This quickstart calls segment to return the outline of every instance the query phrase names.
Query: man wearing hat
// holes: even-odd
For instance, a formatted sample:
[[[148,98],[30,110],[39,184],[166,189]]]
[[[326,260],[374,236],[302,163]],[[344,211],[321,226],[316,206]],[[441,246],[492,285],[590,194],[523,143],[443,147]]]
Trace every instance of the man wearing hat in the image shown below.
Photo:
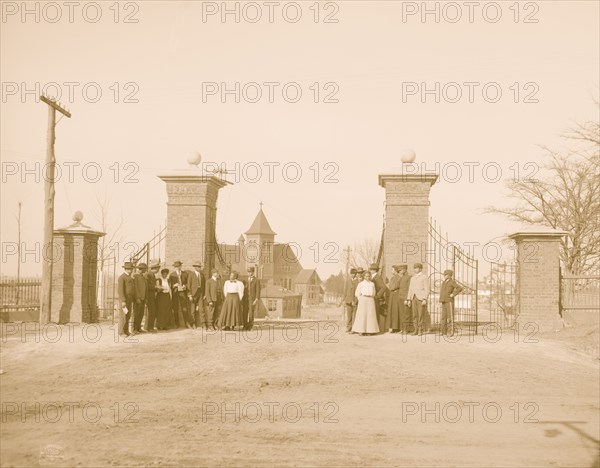
[[[186,271],[182,271],[182,261],[176,261],[173,263],[174,271],[169,276],[169,283],[171,287],[172,293],[173,326],[178,329],[181,319],[187,328],[191,328],[190,319],[188,315],[188,311],[187,296],[186,292],[187,288],[188,273]]]
[[[187,285],[188,297],[190,304],[190,318],[192,322],[192,328],[196,328],[202,326],[206,328],[209,325],[206,316],[204,308],[204,304],[205,288],[206,284],[205,279],[202,273],[202,265],[200,261],[193,262],[194,271],[188,274]]]
[[[385,332],[385,326],[387,310],[386,309],[387,295],[389,291],[385,284],[384,280],[379,272],[379,266],[373,262],[369,268],[372,274],[371,280],[375,285],[376,292],[375,297],[375,302],[379,329],[381,332]]]
[[[357,277],[358,271],[356,268],[350,268],[350,276],[346,279],[343,297],[346,315],[346,332],[351,333],[355,315],[357,304],[357,299],[355,295],[356,289],[359,282],[358,275]]]
[[[451,337],[454,333],[454,297],[460,293],[463,289],[453,278],[453,271],[448,269],[443,272],[444,278],[441,286],[439,299],[442,306],[442,313],[440,331],[441,335],[449,334]],[[450,331],[448,334],[448,324],[450,324]]]
[[[148,290],[145,276],[147,269],[146,263],[139,263],[137,267],[138,272],[133,275],[133,279],[135,284],[135,296],[134,319],[134,334],[139,333],[145,333],[146,331],[141,329],[141,324],[144,316],[147,296],[147,290]]]
[[[215,325],[218,315],[219,308],[222,301],[223,294],[218,277],[218,270],[214,269],[211,272],[211,278],[206,283],[205,297],[207,306],[207,320],[210,328],[214,330],[216,329]]]
[[[124,272],[118,277],[118,293],[122,311],[125,313],[125,319],[123,327],[123,334],[129,336],[129,323],[133,309],[133,305],[135,301],[135,284],[132,277],[133,265],[131,262],[125,262],[123,266]]]
[[[245,285],[245,293],[244,295],[247,299],[247,314],[245,318],[244,325],[244,330],[251,330],[253,326],[255,312],[257,308],[261,290],[260,282],[255,275],[255,267],[248,267],[247,271],[249,275]]]
[[[414,329],[413,335],[422,335],[425,327],[425,319],[427,303],[427,299],[430,292],[429,280],[423,272],[423,265],[420,263],[414,263],[414,269],[415,273],[411,278],[407,297],[409,302],[412,307],[412,318]]]
[[[146,298],[147,313],[146,330],[153,333],[157,332],[155,327],[156,321],[156,285],[157,275],[160,268],[160,261],[156,260],[152,260],[150,263],[150,270],[144,275],[145,277],[147,287]]]

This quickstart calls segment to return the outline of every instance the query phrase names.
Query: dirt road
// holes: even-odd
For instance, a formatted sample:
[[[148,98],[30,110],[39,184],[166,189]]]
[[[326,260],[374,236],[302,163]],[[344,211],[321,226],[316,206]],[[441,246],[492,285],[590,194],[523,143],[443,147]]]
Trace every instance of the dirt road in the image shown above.
[[[598,466],[599,414],[599,360],[543,337],[504,335],[495,343],[495,336],[457,337],[453,343],[432,335],[418,337],[387,334],[371,337],[346,334],[337,322],[261,325],[258,331],[242,335],[185,330],[143,335],[123,341],[109,326],[73,327],[54,327],[24,336],[11,326],[3,326],[1,392],[2,407],[1,466],[412,466],[585,467]]]

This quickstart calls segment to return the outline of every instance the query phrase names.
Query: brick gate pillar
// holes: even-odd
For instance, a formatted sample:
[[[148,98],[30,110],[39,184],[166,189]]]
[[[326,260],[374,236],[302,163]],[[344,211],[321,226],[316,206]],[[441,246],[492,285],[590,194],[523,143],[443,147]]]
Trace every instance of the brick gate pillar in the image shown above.
[[[410,273],[415,262],[427,263],[427,256],[429,221],[429,196],[432,185],[436,182],[438,174],[389,174],[379,175],[379,185],[385,189],[386,198],[383,261],[385,270],[384,274],[390,277],[392,264],[408,264]]]
[[[165,182],[168,197],[167,206],[167,219],[165,245],[165,259],[167,267],[171,268],[172,262],[179,260],[183,262],[183,269],[192,269],[192,263],[197,260],[202,261],[205,272],[209,274],[210,270],[215,267],[215,241],[216,217],[218,190],[232,183],[213,176],[208,176],[193,174],[179,174],[175,175],[162,175],[158,177]]]
[[[74,223],[67,227],[55,230],[53,234],[53,263],[51,309],[50,321],[56,323],[93,323],[98,321],[97,310],[97,287],[98,239],[106,234],[95,230],[81,223],[84,215],[79,211],[73,215]]]
[[[555,329],[559,314],[559,305],[560,283],[559,273],[560,261],[560,241],[568,232],[549,229],[548,230],[526,231],[516,232],[508,236],[516,242],[517,258],[517,307],[518,315],[517,322],[524,332],[545,331],[551,331]]]

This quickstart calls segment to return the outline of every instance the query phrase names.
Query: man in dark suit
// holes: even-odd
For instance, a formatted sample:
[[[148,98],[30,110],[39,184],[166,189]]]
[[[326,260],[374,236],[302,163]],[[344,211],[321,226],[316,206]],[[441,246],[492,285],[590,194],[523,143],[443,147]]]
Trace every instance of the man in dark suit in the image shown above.
[[[144,316],[147,294],[147,285],[145,276],[147,269],[147,265],[144,263],[139,263],[137,267],[138,271],[133,277],[135,288],[134,326],[134,334],[141,333],[145,333],[146,331],[141,329],[141,324]]]
[[[386,310],[386,306],[388,290],[384,280],[379,272],[379,266],[373,262],[368,269],[372,272],[372,277],[371,279],[375,285],[376,294],[375,295],[375,302],[379,329],[381,333],[385,332]]]
[[[218,277],[218,271],[214,268],[211,273],[212,275],[210,279],[206,283],[205,297],[207,305],[207,320],[210,327],[214,330],[216,329],[215,325],[218,319],[218,313],[222,300],[223,291],[221,289]]]
[[[257,310],[261,289],[260,282],[255,275],[255,267],[248,267],[247,271],[249,275],[245,285],[244,295],[247,299],[247,313],[244,328],[246,330],[251,330],[253,326],[255,311]]]
[[[358,284],[357,270],[354,268],[350,268],[350,276],[346,280],[344,289],[343,298],[346,314],[346,332],[351,333],[352,328],[357,305],[357,299],[355,295],[356,288]]]
[[[385,329],[390,331],[390,333],[396,333],[400,332],[402,328],[401,323],[401,304],[403,304],[403,300],[401,300],[399,292],[401,276],[400,275],[400,265],[392,265],[392,275],[387,286],[389,291],[388,295],[387,314],[385,324]]]
[[[193,264],[195,271],[188,273],[187,285],[188,297],[190,304],[190,316],[192,323],[192,328],[196,329],[198,327],[202,326],[206,328],[208,325],[205,312],[204,303],[205,290],[206,284],[205,279],[201,271],[203,266],[199,260]]]
[[[187,288],[188,272],[182,270],[182,261],[176,261],[173,263],[174,271],[169,276],[169,282],[172,292],[172,306],[174,318],[174,327],[178,329],[180,314],[184,325],[188,328],[191,328],[191,320],[188,313],[187,294],[186,295]]]
[[[411,277],[408,273],[408,267],[405,263],[399,266],[399,273],[400,277],[399,290],[398,294],[400,299],[400,316],[401,332],[406,334],[412,332],[412,313],[407,304],[409,286]]]
[[[131,262],[126,262],[123,266],[124,272],[118,277],[118,292],[121,308],[125,314],[125,321],[123,327],[123,334],[129,336],[129,323],[133,309],[133,305],[135,302],[135,284],[132,277],[133,265]]]
[[[146,324],[146,330],[153,333],[157,332],[155,327],[156,317],[156,276],[160,268],[160,261],[152,260],[150,264],[150,271],[145,274],[146,286],[147,284],[146,300],[147,312],[148,312]]]
[[[241,312],[242,318],[242,326],[243,330],[247,330],[248,320],[248,294],[247,294],[249,274],[245,279],[240,280],[242,283],[244,288],[244,292],[242,297],[240,301]],[[230,269],[231,272],[231,266]]]
[[[439,299],[442,306],[442,313],[440,331],[441,335],[447,335],[452,336],[454,333],[454,297],[460,293],[463,289],[453,278],[453,270],[445,270],[443,274],[445,276],[441,286]],[[448,332],[448,323],[451,327],[449,334]]]

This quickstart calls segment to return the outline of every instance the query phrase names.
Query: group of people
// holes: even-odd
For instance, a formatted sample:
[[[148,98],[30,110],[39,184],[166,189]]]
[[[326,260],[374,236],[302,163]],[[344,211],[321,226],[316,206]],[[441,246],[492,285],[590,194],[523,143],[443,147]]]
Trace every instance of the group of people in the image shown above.
[[[152,261],[149,266],[145,263],[134,264],[126,261],[123,267],[124,271],[118,279],[118,292],[121,308],[124,314],[123,334],[130,335],[130,321],[133,316],[132,334],[136,334],[181,327],[230,330],[242,329],[249,330],[253,327],[255,312],[259,303],[261,286],[253,267],[249,267],[247,279],[241,281],[237,272],[231,272],[228,280],[223,282],[217,269],[212,269],[210,278],[206,280],[202,271],[202,263],[198,261],[193,263],[193,271],[183,270],[181,261],[174,261],[172,271],[165,267],[161,269],[160,262]],[[145,329],[141,324],[146,314]]]
[[[133,334],[183,327],[227,330],[252,329],[261,291],[260,281],[255,275],[255,268],[249,266],[247,279],[240,281],[237,271],[231,272],[228,280],[223,282],[218,271],[214,268],[208,281],[204,278],[201,261],[193,262],[194,271],[182,270],[182,261],[173,262],[173,271],[161,267],[159,262],[153,261],[150,265],[127,262],[123,265],[124,273],[118,278],[118,291],[120,303],[125,318],[122,333],[130,336],[130,321],[133,316]],[[377,264],[372,264],[367,271],[361,268],[352,268],[346,283],[343,299],[346,310],[346,332],[364,335],[386,332],[420,335],[426,332],[427,305],[430,293],[429,279],[423,272],[423,264],[414,263],[414,275],[408,275],[408,265],[392,265],[393,273],[389,281],[384,280]],[[440,327],[440,334],[453,334],[454,299],[463,289],[453,278],[453,270],[444,270],[439,299],[442,311]],[[141,327],[145,315],[145,329]]]
[[[392,265],[393,274],[387,283],[380,274],[378,264],[371,264],[368,270],[353,267],[346,282],[343,299],[346,310],[346,332],[364,335],[376,334],[384,332],[420,335],[426,332],[427,305],[430,293],[429,279],[423,272],[423,265],[416,262],[413,266],[415,272],[412,276],[408,274],[408,265]],[[454,299],[463,289],[453,278],[453,270],[445,270],[439,298],[442,310],[440,333],[444,335],[453,333]]]

